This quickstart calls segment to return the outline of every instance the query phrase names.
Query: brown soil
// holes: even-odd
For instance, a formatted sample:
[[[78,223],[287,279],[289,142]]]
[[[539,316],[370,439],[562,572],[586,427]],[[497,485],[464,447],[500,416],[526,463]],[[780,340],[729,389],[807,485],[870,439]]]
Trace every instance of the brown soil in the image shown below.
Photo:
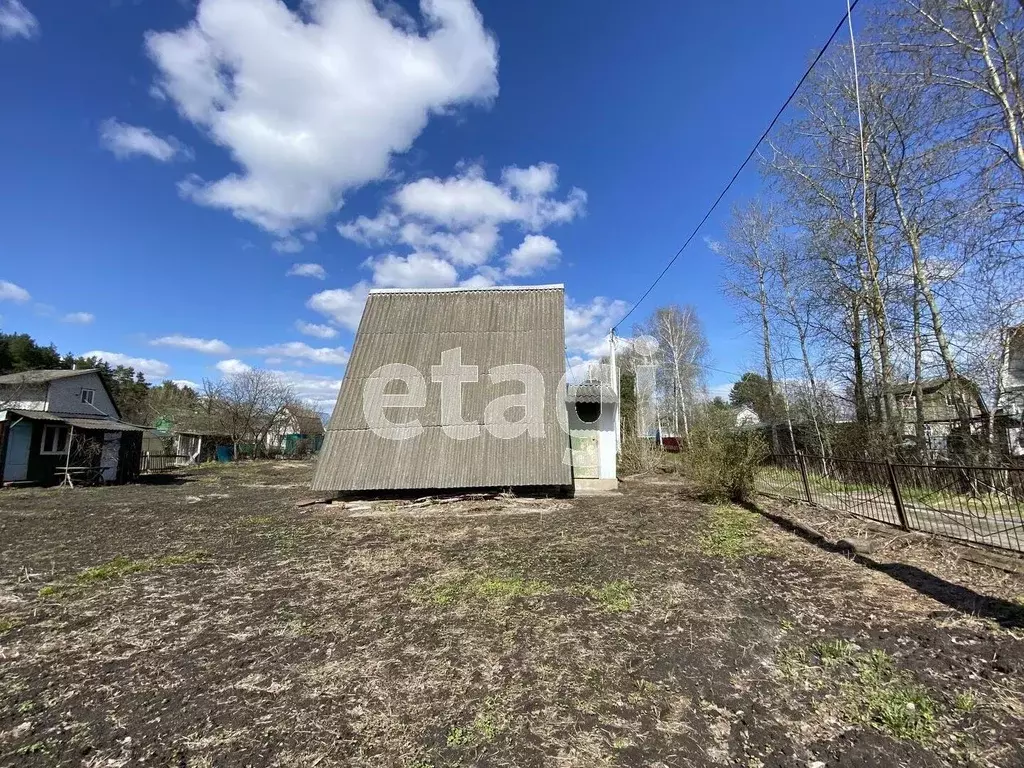
[[[114,488],[0,491],[0,765],[325,766],[713,766],[1024,765],[1024,643],[1021,577],[945,561],[934,567],[909,549],[857,561],[812,543],[753,511],[700,505],[671,477],[633,481],[619,495],[523,502],[508,498],[406,508],[398,501],[372,507],[294,506],[310,496],[308,465],[263,463],[203,469],[171,476],[164,482]]]

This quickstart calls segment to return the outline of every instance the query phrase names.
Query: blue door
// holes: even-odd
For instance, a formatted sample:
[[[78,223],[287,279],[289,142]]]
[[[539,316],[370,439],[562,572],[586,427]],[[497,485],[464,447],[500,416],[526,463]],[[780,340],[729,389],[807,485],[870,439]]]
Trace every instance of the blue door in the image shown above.
[[[6,455],[4,466],[3,477],[4,482],[26,481],[32,430],[32,423],[22,420],[13,425],[8,431]]]

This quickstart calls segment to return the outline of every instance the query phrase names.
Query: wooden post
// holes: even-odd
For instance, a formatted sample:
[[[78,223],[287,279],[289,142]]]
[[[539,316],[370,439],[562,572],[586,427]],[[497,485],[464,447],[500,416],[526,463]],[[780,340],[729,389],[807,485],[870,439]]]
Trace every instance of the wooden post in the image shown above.
[[[903,501],[899,488],[897,479],[893,464],[887,459],[886,464],[889,478],[890,486],[898,517],[903,530],[910,531],[910,528]]]
[[[807,502],[811,504],[814,503],[809,482],[805,458],[803,453],[799,451],[796,454],[801,476]]]

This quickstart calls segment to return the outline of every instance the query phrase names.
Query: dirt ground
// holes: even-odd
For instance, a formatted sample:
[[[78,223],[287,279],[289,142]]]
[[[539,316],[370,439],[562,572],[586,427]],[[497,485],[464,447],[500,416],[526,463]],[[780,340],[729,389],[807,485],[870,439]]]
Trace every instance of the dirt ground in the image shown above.
[[[698,504],[671,475],[629,482],[621,494],[568,500],[489,500],[405,507],[401,504],[295,506],[308,497],[309,465],[262,463],[197,469],[147,484],[99,489],[0,490],[0,765],[315,766],[756,766],[1024,765],[1024,578],[949,557],[940,544],[889,540],[876,555],[855,559],[816,545],[755,510]]]

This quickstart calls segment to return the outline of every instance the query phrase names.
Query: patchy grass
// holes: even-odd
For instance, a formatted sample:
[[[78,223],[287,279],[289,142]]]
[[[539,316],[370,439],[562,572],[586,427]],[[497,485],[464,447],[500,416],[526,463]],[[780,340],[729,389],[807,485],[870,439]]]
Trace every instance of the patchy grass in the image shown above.
[[[629,611],[634,605],[636,596],[632,586],[629,581],[616,580],[608,582],[596,587],[590,586],[581,588],[581,593],[597,602],[601,609],[609,613],[621,613]]]
[[[452,727],[448,732],[446,738],[446,746],[458,748],[480,747],[494,740],[506,727],[505,716],[495,698],[488,696],[469,724]]]
[[[4,616],[0,616],[0,636],[21,625],[22,621],[17,618]]]
[[[715,506],[707,516],[707,527],[697,540],[702,554],[713,557],[731,559],[767,553],[768,549],[758,537],[759,519],[757,515],[743,508],[731,504]]]
[[[839,714],[846,723],[867,725],[897,739],[926,743],[936,734],[939,706],[929,690],[917,682],[911,674],[897,668],[892,657],[881,649],[864,652],[855,644],[843,638],[813,643],[809,648],[793,647],[782,649],[776,657],[776,667],[784,678],[813,690],[825,690],[834,684],[838,686]]]
[[[238,519],[238,525],[246,527],[262,527],[274,525],[278,522],[277,518],[269,515],[249,515]]]
[[[77,590],[93,587],[103,582],[123,578],[132,574],[148,572],[159,568],[203,562],[209,555],[201,550],[136,560],[128,558],[119,555],[105,563],[83,569],[65,582],[45,586],[38,591],[38,595],[43,598],[52,597],[59,598]]]
[[[954,707],[959,711],[963,713],[970,713],[974,711],[977,705],[977,699],[972,693],[966,692],[964,693],[958,694],[954,700]]]
[[[854,719],[859,719],[896,738],[924,742],[928,741],[936,732],[936,713],[938,706],[927,689],[914,681],[913,677],[907,673],[895,669],[892,658],[883,651],[876,649],[867,654],[861,654],[854,658],[855,678],[844,689],[849,710]]]
[[[309,465],[271,461],[180,473],[166,484],[95,488],[85,493],[6,488],[0,495],[0,613],[27,622],[0,640],[0,765],[267,765],[339,768],[559,765],[567,767],[669,765],[684,759],[699,765],[880,764],[945,766],[1008,764],[1007,744],[1024,743],[1024,642],[1017,631],[986,622],[984,602],[972,601],[962,614],[897,580],[898,571],[877,571],[811,546],[763,519],[733,508],[710,509],[690,499],[682,479],[666,474],[624,484],[622,494],[566,500],[509,498],[437,504],[428,514],[366,515],[338,505],[294,506],[308,497]],[[957,587],[991,595],[973,567],[942,575]],[[36,599],[40,588],[74,596],[75,602]],[[188,567],[206,552],[217,567]],[[1019,582],[1006,582],[1011,597],[1021,593]],[[865,649],[899,650],[894,659]],[[768,549],[777,557],[742,556]]]

